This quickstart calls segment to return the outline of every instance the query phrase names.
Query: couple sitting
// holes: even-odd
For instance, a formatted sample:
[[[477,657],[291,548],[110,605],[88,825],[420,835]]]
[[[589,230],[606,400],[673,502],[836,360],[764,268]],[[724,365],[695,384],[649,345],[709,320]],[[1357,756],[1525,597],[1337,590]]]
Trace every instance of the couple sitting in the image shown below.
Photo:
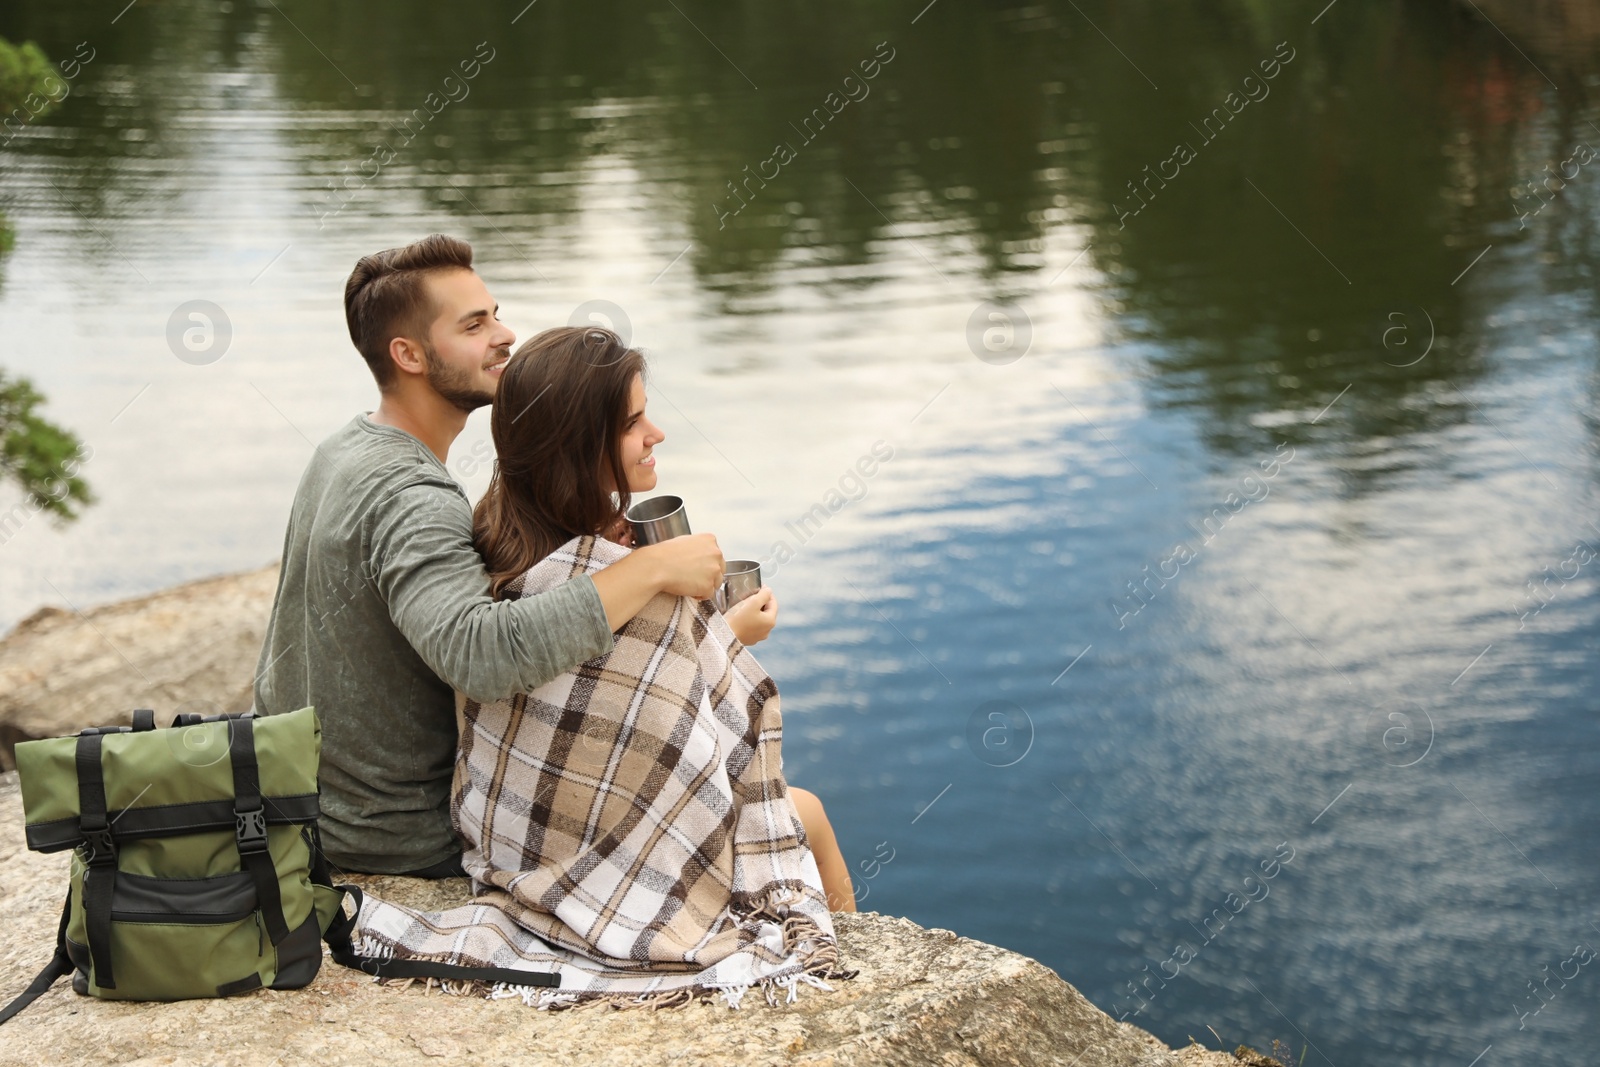
[[[331,863],[348,871],[474,878],[474,904],[427,915],[369,898],[359,919],[367,950],[474,965],[557,971],[564,987],[554,1002],[591,995],[672,1001],[720,990],[818,981],[838,964],[829,910],[855,910],[849,875],[820,802],[783,780],[778,690],[747,649],[771,632],[778,608],[768,588],[721,614],[708,601],[722,581],[723,559],[714,536],[702,533],[633,549],[623,515],[633,494],[655,488],[653,448],[665,438],[645,414],[644,358],[606,329],[550,329],[517,349],[462,240],[439,235],[360,259],[345,288],[349,334],[380,385],[379,410],[356,418],[319,446],[297,490],[254,697],[260,715],[316,706],[323,726],[321,838]],[[470,411],[490,403],[498,469],[475,514],[443,462]]]

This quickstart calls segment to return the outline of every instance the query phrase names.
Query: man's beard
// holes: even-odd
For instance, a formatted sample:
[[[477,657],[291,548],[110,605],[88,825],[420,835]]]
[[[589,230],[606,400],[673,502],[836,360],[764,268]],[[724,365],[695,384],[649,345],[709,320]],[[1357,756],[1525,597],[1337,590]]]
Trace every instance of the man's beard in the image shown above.
[[[431,387],[448,402],[463,412],[468,413],[493,403],[494,391],[483,391],[474,385],[474,374],[469,371],[455,368],[444,363],[430,344],[425,342],[423,346],[426,363],[425,377]]]

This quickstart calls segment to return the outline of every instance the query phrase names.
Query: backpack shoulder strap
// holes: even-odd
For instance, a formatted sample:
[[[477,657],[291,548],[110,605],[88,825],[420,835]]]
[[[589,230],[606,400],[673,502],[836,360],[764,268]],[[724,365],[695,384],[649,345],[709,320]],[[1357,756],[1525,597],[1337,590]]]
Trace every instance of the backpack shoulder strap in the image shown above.
[[[331,867],[321,846],[320,828],[313,824],[310,831],[312,856],[310,876],[313,883],[332,890],[340,895],[332,922],[323,934],[333,960],[342,965],[379,978],[437,978],[449,980],[480,981],[513,985],[560,988],[560,976],[553,972],[539,972],[502,968],[474,968],[421,960],[380,958],[356,953],[352,938],[364,900],[364,892],[355,885],[334,883]],[[343,906],[347,896],[355,906],[348,916]]]
[[[68,956],[65,945],[66,932],[70,914],[70,889],[68,899],[63,909],[55,952],[50,962],[35,978],[27,988],[0,1011],[0,1026],[14,1017],[45,993],[60,978],[72,973],[74,965]]]
[[[355,906],[354,913],[348,916],[344,913],[342,896],[335,919],[324,936],[330,948],[333,960],[342,965],[379,978],[436,978],[450,980],[490,982],[521,986],[560,987],[559,974],[504,968],[459,966],[432,961],[405,959],[385,959],[357,954],[350,939],[365,898],[361,888],[351,885],[333,886],[341,895],[350,897]]]

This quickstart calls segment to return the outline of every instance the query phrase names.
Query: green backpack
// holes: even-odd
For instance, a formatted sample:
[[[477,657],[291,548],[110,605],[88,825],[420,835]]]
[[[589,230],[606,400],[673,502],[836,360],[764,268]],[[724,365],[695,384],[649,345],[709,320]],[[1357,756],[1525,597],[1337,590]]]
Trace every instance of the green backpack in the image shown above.
[[[0,1012],[3,1024],[69,973],[78,993],[108,999],[164,1001],[228,996],[259,988],[294,989],[310,984],[319,971],[325,939],[336,962],[382,977],[436,977],[546,985],[556,976],[358,956],[350,943],[356,916],[345,914],[344,897],[353,897],[359,915],[361,890],[333,884],[318,837],[320,726],[313,708],[277,715],[179,716],[170,728],[156,729],[152,710],[135,711],[132,726],[92,728],[70,737],[25,742],[15,746],[29,849],[45,853],[75,849],[54,958],[23,994]]]

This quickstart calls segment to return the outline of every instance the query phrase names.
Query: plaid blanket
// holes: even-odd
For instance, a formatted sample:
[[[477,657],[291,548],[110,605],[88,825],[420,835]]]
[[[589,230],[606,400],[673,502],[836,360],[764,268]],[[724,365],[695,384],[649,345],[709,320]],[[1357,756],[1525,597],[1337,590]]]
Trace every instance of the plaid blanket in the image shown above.
[[[793,1002],[800,981],[828,989],[824,978],[845,978],[820,876],[782,775],[780,701],[775,684],[709,603],[659,594],[616,635],[614,649],[533,691],[487,705],[457,698],[461,729],[452,798],[452,817],[466,844],[464,865],[473,879],[474,903],[428,914],[368,897],[358,921],[363,952],[460,964],[559,972],[561,989],[497,988],[494,995],[519,995],[543,1008],[603,999],[617,1006],[678,1004],[717,993],[733,1008],[751,986]],[[580,537],[531,568],[507,595],[532,595],[621,559],[629,550],[597,537]]]

